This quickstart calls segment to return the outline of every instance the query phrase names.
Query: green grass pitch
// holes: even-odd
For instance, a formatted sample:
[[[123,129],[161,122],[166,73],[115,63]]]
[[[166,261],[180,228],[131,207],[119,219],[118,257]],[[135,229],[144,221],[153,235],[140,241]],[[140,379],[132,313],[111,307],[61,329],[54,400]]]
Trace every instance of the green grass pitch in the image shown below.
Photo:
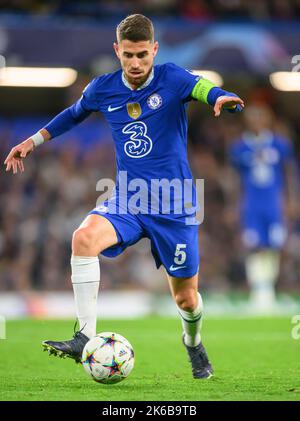
[[[155,401],[248,400],[300,400],[300,340],[292,339],[291,332],[292,327],[291,318],[209,319],[204,320],[202,337],[215,370],[215,376],[208,380],[194,380],[191,376],[191,371],[184,348],[181,343],[181,325],[179,319],[152,317],[135,320],[106,320],[98,322],[98,331],[115,331],[128,338],[135,350],[135,368],[127,380],[115,385],[104,385],[96,383],[87,376],[82,367],[71,360],[62,360],[42,352],[41,341],[45,339],[68,339],[71,335],[74,321],[47,321],[33,320],[11,321],[7,322],[7,340],[0,340],[0,400],[57,400],[140,401],[144,400]]]

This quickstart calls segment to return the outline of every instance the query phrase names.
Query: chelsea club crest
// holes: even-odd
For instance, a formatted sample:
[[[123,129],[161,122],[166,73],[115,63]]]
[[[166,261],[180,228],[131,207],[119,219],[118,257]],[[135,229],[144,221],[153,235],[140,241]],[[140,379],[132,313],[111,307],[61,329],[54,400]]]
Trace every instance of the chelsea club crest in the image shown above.
[[[149,108],[154,109],[154,110],[159,108],[162,104],[162,99],[160,95],[156,93],[154,94],[152,94],[149,98],[148,96],[147,103],[149,107]]]

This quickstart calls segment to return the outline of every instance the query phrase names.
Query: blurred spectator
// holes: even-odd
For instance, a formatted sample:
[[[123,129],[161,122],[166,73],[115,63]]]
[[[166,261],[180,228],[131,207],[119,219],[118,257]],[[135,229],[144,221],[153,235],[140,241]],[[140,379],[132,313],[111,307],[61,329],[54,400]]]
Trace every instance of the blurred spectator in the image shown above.
[[[213,14],[210,5],[209,7],[209,3],[203,0],[181,0],[178,2],[179,12],[180,16],[181,16],[188,19],[199,20],[208,20],[213,18]]]

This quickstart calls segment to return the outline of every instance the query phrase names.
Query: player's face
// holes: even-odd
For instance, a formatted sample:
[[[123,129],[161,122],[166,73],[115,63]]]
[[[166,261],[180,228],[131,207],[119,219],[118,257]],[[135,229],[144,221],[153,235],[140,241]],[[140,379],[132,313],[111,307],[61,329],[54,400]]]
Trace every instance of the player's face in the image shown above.
[[[244,117],[247,129],[256,133],[257,134],[266,129],[270,129],[272,126],[272,118],[271,111],[267,107],[259,105],[254,106],[249,106],[245,112]]]
[[[158,42],[142,41],[134,42],[127,40],[123,40],[118,43],[114,43],[114,49],[118,58],[119,58],[125,76],[130,85],[135,89],[144,83],[147,79],[152,69],[154,58],[156,56],[158,49]]]

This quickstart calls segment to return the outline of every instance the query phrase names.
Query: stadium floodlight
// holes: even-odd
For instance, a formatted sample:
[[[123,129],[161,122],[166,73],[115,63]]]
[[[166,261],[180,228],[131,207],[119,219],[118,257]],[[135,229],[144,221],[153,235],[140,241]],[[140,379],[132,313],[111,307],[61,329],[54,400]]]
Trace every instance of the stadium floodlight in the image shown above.
[[[6,67],[1,70],[0,86],[21,87],[54,87],[61,88],[69,86],[73,84],[77,78],[77,71],[71,68],[54,68],[32,67]]]
[[[216,86],[220,87],[222,86],[224,82],[222,76],[218,73],[216,71],[206,70],[193,69],[192,72],[195,74],[202,76],[202,77],[207,79],[214,83]]]
[[[283,91],[300,91],[300,72],[273,72],[275,73],[271,73],[269,77],[272,87],[278,90]]]

